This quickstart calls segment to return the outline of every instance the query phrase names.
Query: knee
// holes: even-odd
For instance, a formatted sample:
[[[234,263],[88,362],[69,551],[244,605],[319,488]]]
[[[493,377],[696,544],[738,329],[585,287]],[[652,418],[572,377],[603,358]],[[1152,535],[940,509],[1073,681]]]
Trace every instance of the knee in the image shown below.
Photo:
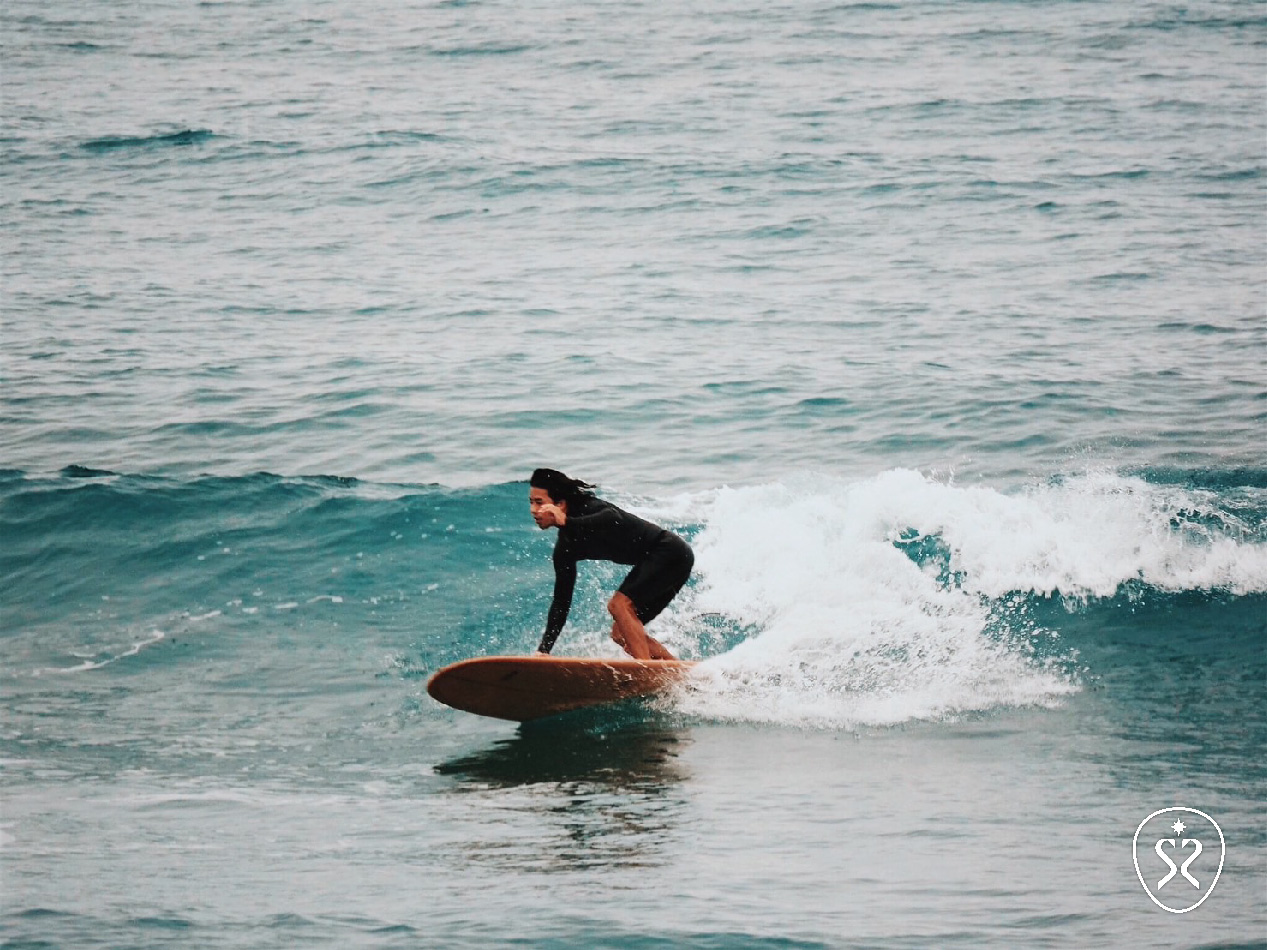
[[[607,611],[614,617],[616,617],[633,612],[633,604],[629,597],[622,593],[618,592],[607,602]]]

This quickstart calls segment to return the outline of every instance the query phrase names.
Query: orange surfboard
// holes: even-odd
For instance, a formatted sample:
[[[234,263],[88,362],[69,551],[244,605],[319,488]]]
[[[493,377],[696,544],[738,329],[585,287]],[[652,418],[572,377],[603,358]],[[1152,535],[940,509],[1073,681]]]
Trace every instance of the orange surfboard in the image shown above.
[[[587,707],[606,704],[658,692],[682,681],[694,663],[687,661],[583,658],[543,656],[492,656],[465,660],[440,669],[428,680],[427,689],[431,697],[454,708],[484,716],[523,722]]]

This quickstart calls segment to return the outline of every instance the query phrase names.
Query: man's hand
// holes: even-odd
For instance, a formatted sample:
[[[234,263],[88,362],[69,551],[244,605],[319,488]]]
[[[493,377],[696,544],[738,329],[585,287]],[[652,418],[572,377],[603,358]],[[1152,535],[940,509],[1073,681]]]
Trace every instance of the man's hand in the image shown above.
[[[545,528],[553,526],[562,527],[566,524],[567,517],[565,512],[557,506],[552,504],[543,504],[538,510],[539,517],[538,524]]]

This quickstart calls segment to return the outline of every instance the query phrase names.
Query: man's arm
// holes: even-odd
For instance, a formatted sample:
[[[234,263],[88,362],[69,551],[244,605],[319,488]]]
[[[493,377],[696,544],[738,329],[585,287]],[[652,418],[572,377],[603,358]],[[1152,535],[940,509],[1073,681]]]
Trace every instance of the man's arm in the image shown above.
[[[560,526],[567,525],[574,531],[579,530],[591,532],[595,529],[600,529],[612,527],[621,523],[621,512],[613,506],[603,505],[597,510],[587,514],[578,514],[570,513],[565,516],[565,520],[559,522]]]
[[[576,562],[555,550],[554,563],[556,576],[553,599],[549,610],[546,629],[537,651],[548,655],[563,629],[570,611],[577,574]]]

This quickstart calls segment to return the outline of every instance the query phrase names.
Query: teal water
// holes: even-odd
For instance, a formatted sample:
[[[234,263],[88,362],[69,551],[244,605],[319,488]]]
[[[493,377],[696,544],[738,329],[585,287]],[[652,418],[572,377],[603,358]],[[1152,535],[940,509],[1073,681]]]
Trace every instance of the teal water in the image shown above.
[[[0,940],[5,947],[1224,947],[1267,945],[1267,618],[1266,28],[1259,3],[597,3],[409,3],[371,9],[331,3],[5,6],[0,139]],[[532,650],[549,606],[551,540],[528,519],[525,476],[543,463],[599,483],[604,495],[684,534],[698,553],[695,578],[653,632],[699,668],[686,689],[653,701],[520,727],[447,710],[425,694],[429,673],[461,657]],[[1209,898],[1191,914],[1166,914],[1137,881],[1131,836],[1154,810],[1198,808],[1220,823],[1227,855],[1212,892],[1214,842],[1191,867]],[[613,656],[603,604],[622,576],[613,565],[586,565],[560,653]]]

